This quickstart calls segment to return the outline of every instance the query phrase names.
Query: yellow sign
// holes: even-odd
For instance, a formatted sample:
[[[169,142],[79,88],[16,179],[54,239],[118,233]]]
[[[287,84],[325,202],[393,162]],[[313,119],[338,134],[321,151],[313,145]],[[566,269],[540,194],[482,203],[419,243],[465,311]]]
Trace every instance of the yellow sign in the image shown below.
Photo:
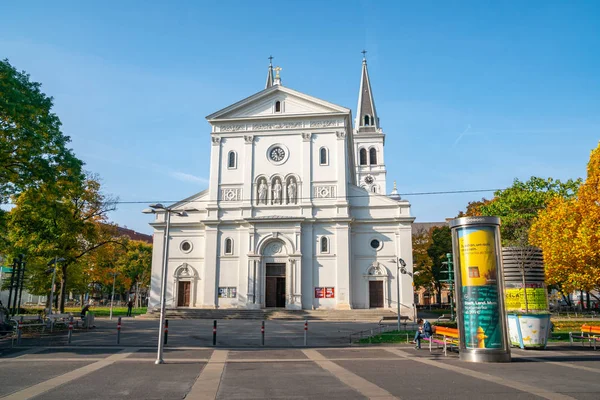
[[[548,311],[548,305],[546,288],[542,287],[530,287],[526,288],[527,304],[526,308],[525,299],[522,287],[507,287],[505,290],[505,307],[507,311],[524,311],[528,308],[531,311]]]
[[[463,286],[482,286],[496,283],[496,264],[494,231],[489,229],[479,229],[473,230],[459,238],[460,259],[462,283]]]

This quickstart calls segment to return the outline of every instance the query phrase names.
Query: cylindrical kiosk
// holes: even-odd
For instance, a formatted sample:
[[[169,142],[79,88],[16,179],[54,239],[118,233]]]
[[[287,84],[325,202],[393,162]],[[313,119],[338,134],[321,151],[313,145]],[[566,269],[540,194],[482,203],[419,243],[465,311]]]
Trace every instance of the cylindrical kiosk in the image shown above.
[[[501,220],[497,217],[463,217],[450,221],[456,282],[456,295],[458,326],[460,337],[460,359],[464,361],[481,362],[510,362],[511,358],[507,330],[507,323],[504,305],[504,295],[501,247],[499,227]]]

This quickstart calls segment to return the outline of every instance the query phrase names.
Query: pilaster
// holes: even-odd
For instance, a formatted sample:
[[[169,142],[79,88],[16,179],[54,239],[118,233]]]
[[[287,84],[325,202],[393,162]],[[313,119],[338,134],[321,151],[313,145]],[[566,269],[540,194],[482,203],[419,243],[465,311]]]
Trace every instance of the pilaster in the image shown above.
[[[336,232],[335,236],[336,240],[336,275],[337,279],[336,288],[336,309],[350,309],[350,255],[350,228],[349,224],[339,224],[336,228]]]
[[[207,308],[217,308],[217,293],[219,273],[218,269],[219,265],[218,253],[219,251],[219,242],[218,238],[219,234],[217,226],[211,226],[207,225],[205,228],[205,253],[203,275],[203,280],[204,288],[202,302],[202,307]]]
[[[243,136],[245,141],[244,148],[244,153],[243,166],[244,170],[243,175],[244,175],[243,190],[244,205],[248,206],[252,204],[252,199],[256,198],[256,195],[253,183],[253,173],[254,145],[254,136],[250,135]]]

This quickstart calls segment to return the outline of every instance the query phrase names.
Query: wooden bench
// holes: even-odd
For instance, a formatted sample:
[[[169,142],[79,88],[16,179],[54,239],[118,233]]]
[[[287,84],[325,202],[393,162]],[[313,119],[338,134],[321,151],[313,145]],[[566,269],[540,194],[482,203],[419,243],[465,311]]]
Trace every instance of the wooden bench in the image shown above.
[[[592,326],[583,324],[581,327],[581,334],[577,336],[577,332],[569,332],[570,345],[573,345],[573,339],[580,339],[583,345],[586,340],[589,343],[591,348],[593,342],[594,351],[597,349],[597,342],[600,342],[600,326]]]
[[[447,355],[448,349],[458,349],[459,343],[459,334],[458,329],[440,326],[433,326],[434,332],[432,336],[428,338],[422,338],[420,339],[429,342],[429,349],[432,353],[434,342],[436,345],[436,349],[438,345],[441,345],[444,351],[444,355],[448,356]]]
[[[78,321],[74,319],[72,319],[73,315],[70,313],[66,313],[64,314],[52,314],[47,316],[47,320],[50,327],[50,331],[52,332],[55,325],[58,324],[62,324],[66,326],[68,325],[70,321],[73,320],[77,327],[78,327]]]

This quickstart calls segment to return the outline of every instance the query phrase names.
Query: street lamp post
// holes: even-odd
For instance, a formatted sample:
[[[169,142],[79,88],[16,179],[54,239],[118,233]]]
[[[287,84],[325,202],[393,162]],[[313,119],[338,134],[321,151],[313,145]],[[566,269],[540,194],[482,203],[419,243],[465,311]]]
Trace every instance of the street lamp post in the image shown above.
[[[413,275],[412,273],[406,270],[406,262],[402,258],[398,258],[397,275],[397,330],[400,331],[401,321],[401,291],[400,278],[402,274],[406,274],[412,277]]]
[[[169,247],[169,240],[170,222],[171,214],[173,213],[179,216],[188,216],[185,211],[174,210],[159,203],[160,204],[152,204],[148,208],[141,211],[146,214],[154,214],[160,212],[164,212],[166,217],[165,236],[164,241],[162,267],[161,292],[160,320],[158,342],[157,358],[154,364],[163,364],[164,331],[165,315],[166,304],[168,259]]]
[[[51,287],[50,302],[50,307],[49,314],[50,314],[54,313],[52,312],[54,297],[54,290],[56,273],[57,263],[59,262],[63,262],[66,260],[63,258],[58,258],[56,255],[55,258],[48,263],[48,266],[53,265],[52,271],[53,271]],[[49,272],[49,269],[46,271]]]
[[[112,292],[110,310],[110,314],[109,319],[112,320],[113,312],[113,307],[115,291],[116,276],[118,275],[118,272],[114,271],[116,272],[113,272],[113,279]]]

